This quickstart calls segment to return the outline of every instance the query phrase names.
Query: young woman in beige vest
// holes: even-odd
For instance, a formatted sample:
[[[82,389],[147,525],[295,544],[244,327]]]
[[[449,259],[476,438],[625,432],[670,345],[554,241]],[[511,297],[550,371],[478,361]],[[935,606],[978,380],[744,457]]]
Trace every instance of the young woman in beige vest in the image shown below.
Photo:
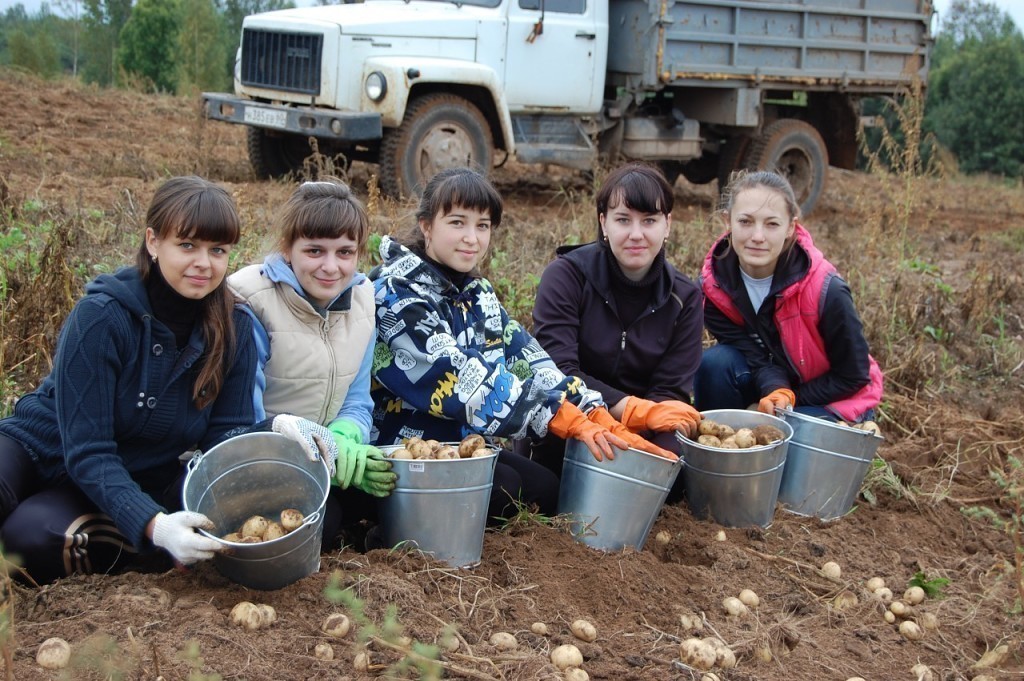
[[[335,547],[342,524],[373,517],[375,505],[369,496],[386,497],[395,486],[395,474],[379,450],[367,444],[373,404],[369,394],[372,351],[375,339],[373,286],[357,268],[358,257],[365,249],[370,227],[366,211],[347,185],[334,179],[299,185],[282,209],[276,222],[277,245],[261,264],[246,267],[228,277],[229,285],[255,320],[254,331],[259,357],[256,380],[256,408],[260,419],[291,413],[327,427],[339,449],[325,516],[323,546],[326,551]]]

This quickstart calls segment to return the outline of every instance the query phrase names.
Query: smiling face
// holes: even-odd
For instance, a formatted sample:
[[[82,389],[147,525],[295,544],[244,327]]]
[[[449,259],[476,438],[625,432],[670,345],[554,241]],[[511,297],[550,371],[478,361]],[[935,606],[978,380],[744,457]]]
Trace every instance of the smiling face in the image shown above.
[[[212,242],[206,240],[175,235],[160,239],[151,227],[146,230],[146,247],[151,257],[157,257],[154,266],[158,267],[165,281],[178,293],[186,298],[197,300],[204,298],[216,289],[224,279],[228,265],[228,257],[233,244]]]
[[[623,273],[632,280],[639,281],[647,275],[658,253],[662,249],[670,231],[671,215],[660,212],[647,213],[628,207],[622,200],[615,205],[610,206],[606,214],[598,215],[601,229]]]
[[[332,239],[323,238],[319,239],[301,238],[296,239],[285,256],[303,289],[312,301],[324,309],[342,292],[352,279],[357,265],[358,243],[347,235]]]
[[[469,273],[478,265],[484,256],[489,245],[492,227],[490,212],[454,205],[448,213],[439,212],[429,223],[421,219],[419,225],[425,239],[425,254],[435,261],[461,273]]]
[[[777,261],[795,230],[796,218],[790,213],[786,199],[781,193],[763,186],[755,186],[743,190],[733,198],[731,210],[722,215],[731,234],[731,244],[738,257],[741,269],[749,276],[760,279],[773,275]]]

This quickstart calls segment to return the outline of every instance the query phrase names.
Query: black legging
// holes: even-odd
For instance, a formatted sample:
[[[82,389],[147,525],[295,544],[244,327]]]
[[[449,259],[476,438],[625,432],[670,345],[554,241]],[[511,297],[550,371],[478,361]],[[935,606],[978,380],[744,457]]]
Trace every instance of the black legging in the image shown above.
[[[138,551],[117,528],[109,516],[101,512],[75,484],[67,480],[50,486],[38,477],[35,462],[21,444],[4,436],[0,436],[0,538],[5,554],[18,557],[19,563],[37,584],[47,583],[74,573],[106,573],[122,569],[136,557]],[[185,472],[182,467],[180,474],[158,500],[171,510],[181,509],[181,491]]]
[[[518,512],[517,503],[528,508],[534,507],[542,514],[552,516],[556,514],[559,489],[559,479],[555,474],[535,461],[507,450],[501,449],[495,467],[493,484],[488,509],[488,525],[497,525],[514,516]]]

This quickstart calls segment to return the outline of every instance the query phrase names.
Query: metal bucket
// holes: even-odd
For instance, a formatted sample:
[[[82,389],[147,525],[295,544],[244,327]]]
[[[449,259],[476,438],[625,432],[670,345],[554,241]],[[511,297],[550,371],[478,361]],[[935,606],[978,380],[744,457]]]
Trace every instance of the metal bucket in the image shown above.
[[[787,455],[787,447],[793,431],[792,427],[782,419],[755,411],[725,409],[701,412],[704,417],[735,428],[752,428],[764,424],[776,426],[784,435],[783,442],[745,449],[723,449],[704,446],[679,434],[686,468],[684,487],[689,507],[697,518],[711,517],[715,522],[728,527],[768,526],[772,522]]]
[[[793,432],[778,499],[788,511],[801,515],[818,517],[824,520],[831,520],[843,516],[852,508],[882,438],[870,432],[842,426],[825,420],[786,410],[783,419],[792,426]]]
[[[396,487],[389,496],[378,500],[379,527],[384,541],[388,546],[403,545],[418,549],[453,567],[471,567],[479,564],[482,556],[483,542],[497,453],[495,448],[491,456],[477,458],[446,460],[391,460],[397,479]],[[398,446],[387,446],[379,448],[388,455]]]
[[[571,520],[570,531],[576,540],[590,547],[605,551],[618,551],[627,545],[641,550],[670,490],[682,468],[682,460],[672,461],[634,449],[623,450],[615,448],[615,460],[598,462],[582,442],[572,439],[566,442],[559,495],[558,513],[568,515]]]
[[[216,554],[213,560],[218,571],[234,582],[253,589],[270,590],[281,588],[319,570],[324,511],[330,484],[328,468],[322,461],[310,461],[300,445],[287,437],[274,433],[251,433],[232,438],[193,458],[189,463],[183,490],[183,505],[186,510],[202,513],[216,523],[215,533],[205,533],[229,547],[229,551]],[[305,516],[303,525],[280,538],[266,542],[247,544],[223,541],[219,536],[234,531],[250,516],[258,514],[274,519],[286,508],[299,509]]]

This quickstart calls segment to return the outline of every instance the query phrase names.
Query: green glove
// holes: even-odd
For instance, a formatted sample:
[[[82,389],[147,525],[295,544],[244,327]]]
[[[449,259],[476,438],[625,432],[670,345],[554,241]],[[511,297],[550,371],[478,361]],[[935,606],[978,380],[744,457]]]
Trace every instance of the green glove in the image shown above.
[[[365,493],[380,497],[388,496],[394,488],[397,477],[392,471],[392,464],[377,448],[361,444],[361,434],[357,425],[346,419],[339,419],[329,424],[328,429],[338,446],[339,453],[333,483],[345,490],[353,485]]]

